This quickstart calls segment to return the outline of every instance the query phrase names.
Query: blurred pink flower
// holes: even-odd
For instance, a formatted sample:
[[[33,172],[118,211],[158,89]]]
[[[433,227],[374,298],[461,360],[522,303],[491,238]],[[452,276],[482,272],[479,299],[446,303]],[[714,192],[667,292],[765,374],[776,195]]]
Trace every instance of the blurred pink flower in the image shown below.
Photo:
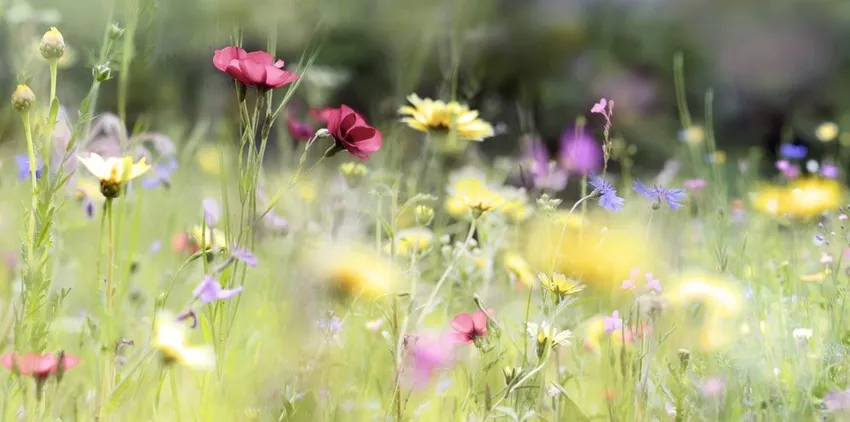
[[[568,129],[561,135],[560,144],[561,142],[560,160],[563,167],[570,172],[585,175],[592,173],[598,170],[602,167],[603,154],[601,145],[594,140],[587,132],[580,132],[573,129]]]
[[[705,397],[712,398],[716,398],[723,394],[725,390],[725,385],[721,379],[717,377],[711,377],[704,380],[700,383],[699,390],[701,394]]]
[[[695,191],[704,189],[707,183],[704,179],[690,179],[684,181],[683,185],[685,189],[691,191]]]
[[[409,360],[409,374],[408,381],[413,383],[414,387],[423,387],[429,384],[439,370],[448,368],[451,364],[454,358],[454,346],[451,339],[447,336],[419,335],[417,336],[410,336],[407,344]]]

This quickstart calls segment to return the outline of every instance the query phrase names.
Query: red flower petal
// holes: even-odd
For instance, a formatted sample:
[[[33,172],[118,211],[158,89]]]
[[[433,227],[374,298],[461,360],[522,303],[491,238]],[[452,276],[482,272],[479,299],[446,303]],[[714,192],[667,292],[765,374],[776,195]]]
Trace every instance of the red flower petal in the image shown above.
[[[460,332],[454,332],[452,333],[448,333],[445,335],[445,339],[450,342],[456,344],[469,344],[473,342],[472,338],[468,334]]]
[[[75,367],[80,364],[80,358],[71,355],[65,354],[63,356],[62,363],[63,371],[66,371]],[[55,373],[58,369],[58,365],[53,369]]]
[[[263,64],[249,59],[239,60],[239,66],[242,72],[244,79],[249,82],[242,82],[248,85],[261,86],[265,84],[266,76],[266,66]]]
[[[222,72],[226,72],[226,69],[232,60],[238,60],[243,58],[248,54],[242,49],[235,46],[231,46],[220,49],[214,51],[213,63],[216,68]]]
[[[227,66],[225,70],[229,75],[243,84],[248,85],[252,84],[250,80],[246,77],[240,65],[241,63],[239,60],[233,59]]]
[[[278,68],[283,68],[285,63],[284,62],[283,60],[276,60],[273,65]]]
[[[472,333],[474,329],[474,325],[473,318],[467,313],[460,313],[450,321],[450,326],[456,331],[460,333],[468,334]]]
[[[474,331],[481,333],[486,334],[487,322],[487,317],[485,313],[479,310],[474,313],[473,318]]]
[[[367,126],[360,126],[353,129],[348,133],[348,137],[356,146],[358,150],[366,153],[370,153],[378,151],[382,145],[382,137],[380,132],[375,128]]]
[[[299,75],[283,70],[271,65],[266,65],[265,72],[266,70],[266,75],[265,84],[267,88],[278,88],[296,81],[299,77]]]
[[[244,58],[264,65],[271,65],[275,62],[275,58],[270,54],[264,51],[254,51],[246,54]]]

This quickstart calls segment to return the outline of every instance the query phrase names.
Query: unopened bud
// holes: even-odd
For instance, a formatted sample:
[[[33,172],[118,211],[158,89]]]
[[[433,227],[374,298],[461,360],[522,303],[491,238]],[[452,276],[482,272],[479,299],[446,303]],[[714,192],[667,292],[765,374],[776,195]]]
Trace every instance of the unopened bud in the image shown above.
[[[347,182],[351,186],[356,186],[365,175],[368,174],[368,169],[365,165],[361,163],[351,162],[347,162],[340,165],[340,170]]]
[[[111,79],[111,70],[108,62],[97,66],[93,68],[92,72],[93,76],[98,82],[103,83],[110,79]]]
[[[503,373],[506,385],[511,386],[514,381],[519,375],[522,371],[521,367],[507,366],[503,368]]]
[[[683,373],[688,369],[690,361],[691,353],[688,349],[679,349],[678,354],[679,359],[680,363],[680,369]]]
[[[426,226],[430,224],[434,217],[434,210],[432,207],[425,205],[418,205],[414,210],[415,220],[418,225],[422,226]]]
[[[66,47],[64,39],[62,35],[55,27],[51,27],[43,36],[39,46],[40,52],[43,58],[50,61],[57,60],[63,56],[66,50]]]
[[[113,40],[117,40],[121,38],[122,37],[125,30],[125,29],[120,27],[117,23],[113,23],[110,28],[108,34],[109,38]]]
[[[14,108],[20,112],[26,112],[32,107],[35,101],[35,96],[30,87],[24,84],[18,85],[11,98],[11,103]]]

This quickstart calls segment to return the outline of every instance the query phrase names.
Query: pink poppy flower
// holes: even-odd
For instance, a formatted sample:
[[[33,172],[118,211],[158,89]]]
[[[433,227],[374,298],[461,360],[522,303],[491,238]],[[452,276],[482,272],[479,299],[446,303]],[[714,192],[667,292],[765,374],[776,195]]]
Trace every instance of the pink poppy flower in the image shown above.
[[[283,60],[277,60],[269,53],[262,51],[247,52],[239,47],[232,46],[214,51],[213,65],[219,70],[226,73],[246,86],[255,86],[260,89],[267,90],[281,87],[297,80],[299,75],[282,69],[284,65]]]
[[[361,114],[352,109],[348,105],[343,105],[339,108],[333,109],[328,113],[327,128],[330,134],[336,142],[336,151],[344,149],[356,157],[365,160],[369,160],[369,154],[378,151],[382,145],[382,133],[367,123]]]
[[[61,365],[62,371],[66,371],[76,366],[80,363],[80,359],[76,357],[66,354],[60,354],[61,359],[55,355],[50,353],[41,354],[31,353],[20,355],[10,353],[0,357],[0,363],[11,371],[23,376],[30,376],[39,379],[44,379],[51,375],[58,373]]]
[[[487,315],[479,309],[472,315],[465,313],[461,313],[452,319],[450,325],[455,332],[449,334],[449,338],[456,344],[472,344],[477,338],[481,338],[487,336]],[[488,308],[487,312],[493,315],[493,310]]]

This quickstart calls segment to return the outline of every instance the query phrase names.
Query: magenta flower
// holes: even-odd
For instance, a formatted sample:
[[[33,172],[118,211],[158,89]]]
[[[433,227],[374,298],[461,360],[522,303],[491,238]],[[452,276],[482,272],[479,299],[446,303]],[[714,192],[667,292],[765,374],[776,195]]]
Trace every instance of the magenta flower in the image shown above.
[[[299,120],[291,116],[287,116],[287,129],[291,138],[296,141],[307,141],[312,138],[315,132],[315,128],[308,122]]]
[[[410,377],[409,379],[415,387],[423,387],[428,385],[434,377],[437,372],[450,366],[454,357],[454,353],[452,341],[442,336],[411,336],[408,344]]]
[[[226,73],[246,86],[254,86],[264,91],[284,86],[297,80],[300,76],[283,69],[285,63],[281,60],[275,60],[274,56],[264,51],[247,52],[239,47],[231,46],[215,51],[213,62],[215,67],[219,70]]]
[[[487,336],[487,316],[480,309],[472,315],[465,313],[461,313],[451,320],[450,325],[455,332],[449,334],[449,338],[455,343],[460,344],[472,344],[475,340]],[[487,311],[492,315],[493,311],[489,308]]]
[[[226,289],[221,286],[219,282],[210,276],[208,274],[199,286],[193,291],[193,295],[196,299],[200,299],[202,303],[206,304],[218,300],[227,300],[237,295],[243,290],[242,286],[238,286],[232,289]]]
[[[603,153],[600,145],[586,132],[580,132],[573,129],[568,129],[561,135],[560,142],[561,142],[560,159],[561,165],[570,172],[579,174],[584,176],[596,171],[602,167]]]
[[[822,176],[830,179],[834,179],[838,177],[840,173],[840,168],[833,164],[824,164],[821,168],[821,172],[820,172]]]
[[[556,192],[563,190],[566,186],[568,177],[567,172],[556,163],[550,160],[549,154],[545,146],[539,139],[533,138],[523,146],[523,174],[524,182],[529,182],[530,187],[534,187],[542,189],[547,189]]]

